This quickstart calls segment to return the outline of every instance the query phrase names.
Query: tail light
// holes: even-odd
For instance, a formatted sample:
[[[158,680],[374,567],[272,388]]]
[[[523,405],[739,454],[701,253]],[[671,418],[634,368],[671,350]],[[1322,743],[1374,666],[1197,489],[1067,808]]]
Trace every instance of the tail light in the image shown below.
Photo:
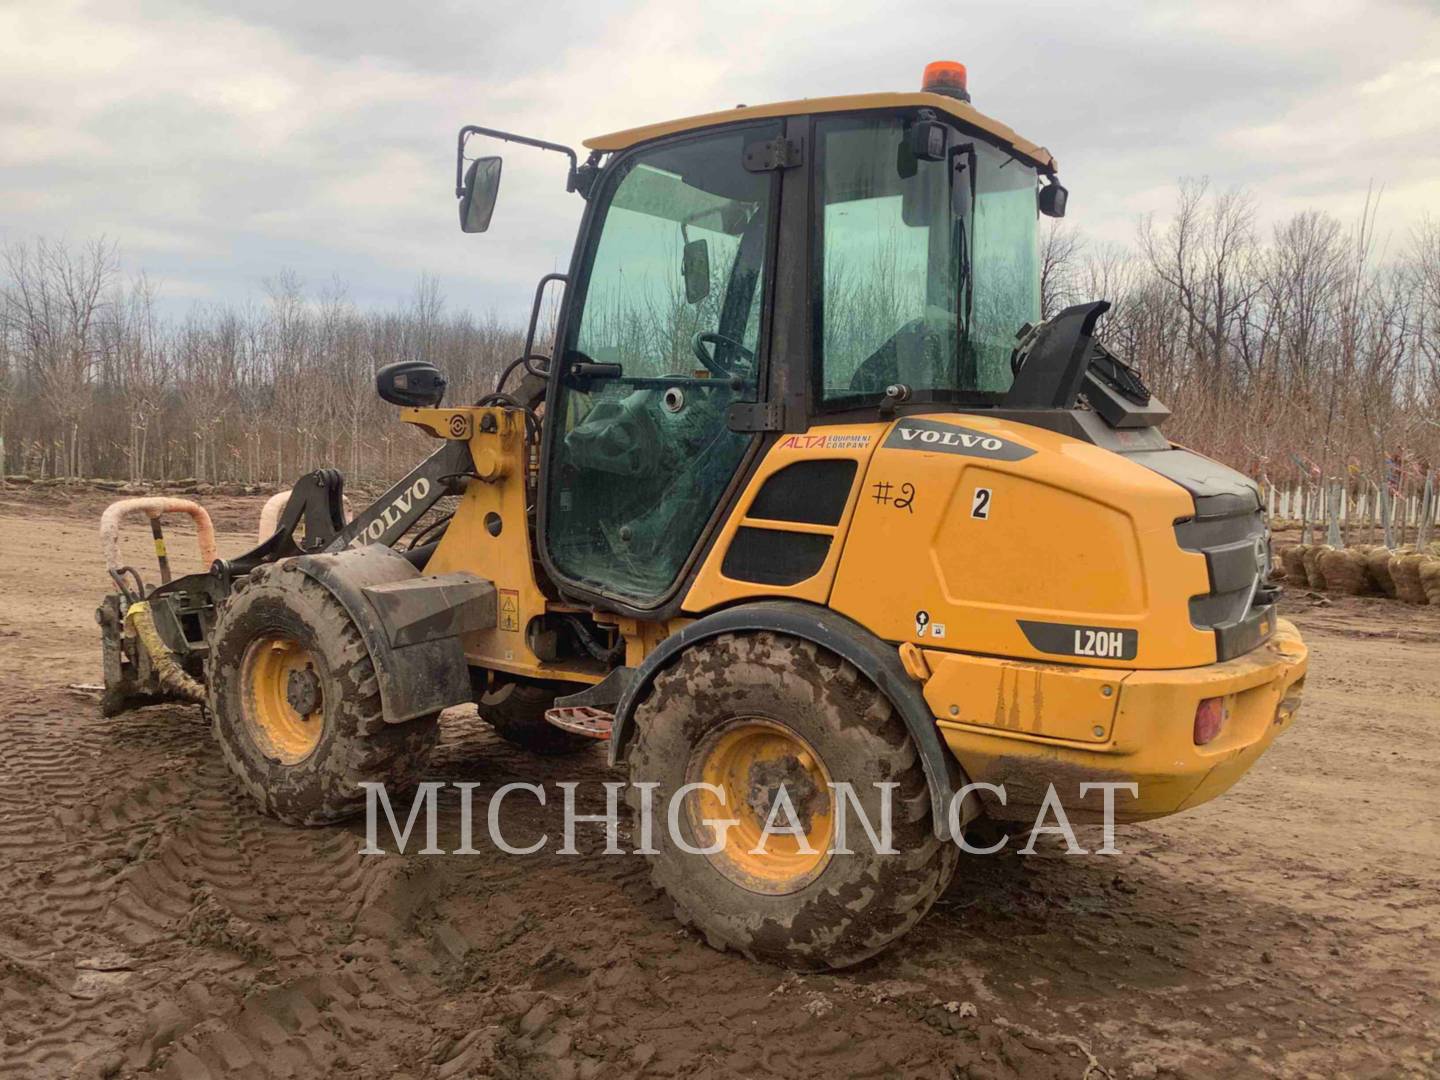
[[[1205,746],[1221,734],[1224,718],[1224,700],[1220,696],[1202,699],[1197,707],[1194,720],[1193,737],[1195,746]]]

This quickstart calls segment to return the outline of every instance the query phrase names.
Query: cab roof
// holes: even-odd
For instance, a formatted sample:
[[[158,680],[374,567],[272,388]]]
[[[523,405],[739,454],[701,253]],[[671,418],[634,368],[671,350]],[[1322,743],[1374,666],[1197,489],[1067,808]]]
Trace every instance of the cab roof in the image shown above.
[[[950,116],[991,136],[1033,164],[1043,173],[1055,173],[1059,167],[1048,149],[1027,140],[1004,124],[980,112],[968,103],[946,95],[927,92],[889,92],[804,99],[753,106],[746,106],[623,130],[585,140],[584,147],[601,152],[618,151],[660,137],[753,119],[866,110],[895,110],[925,107]]]

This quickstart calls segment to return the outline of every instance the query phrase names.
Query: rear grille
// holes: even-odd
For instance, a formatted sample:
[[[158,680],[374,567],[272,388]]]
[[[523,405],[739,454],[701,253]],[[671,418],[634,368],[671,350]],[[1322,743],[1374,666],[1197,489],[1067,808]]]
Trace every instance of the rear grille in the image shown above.
[[[1192,625],[1216,633],[1217,658],[1222,661],[1241,655],[1262,642],[1275,629],[1272,614],[1275,593],[1265,581],[1270,564],[1269,535],[1265,515],[1255,494],[1231,492],[1195,498],[1196,516],[1175,523],[1176,540],[1183,549],[1205,555],[1211,588],[1208,593],[1190,598],[1189,607]]]

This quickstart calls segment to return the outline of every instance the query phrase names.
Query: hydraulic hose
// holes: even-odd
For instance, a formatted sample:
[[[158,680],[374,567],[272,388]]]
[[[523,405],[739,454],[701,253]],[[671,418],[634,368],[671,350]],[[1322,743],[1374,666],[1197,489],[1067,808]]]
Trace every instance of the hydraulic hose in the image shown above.
[[[174,653],[163,643],[146,600],[130,604],[124,620],[134,631],[141,645],[149,656],[152,666],[161,685],[182,699],[202,704],[206,699],[205,688],[185,672]]]

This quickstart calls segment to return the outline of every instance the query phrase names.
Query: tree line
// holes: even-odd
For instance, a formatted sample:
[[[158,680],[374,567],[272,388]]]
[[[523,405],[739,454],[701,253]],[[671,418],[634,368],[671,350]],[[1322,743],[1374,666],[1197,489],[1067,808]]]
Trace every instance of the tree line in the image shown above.
[[[333,282],[310,292],[289,272],[267,281],[263,297],[244,304],[199,304],[181,317],[162,316],[156,287],[144,274],[125,275],[115,245],[101,239],[77,248],[52,239],[10,243],[0,256],[0,475],[283,484],[315,466],[339,465],[353,481],[385,481],[408,469],[428,445],[374,395],[373,371],[394,359],[427,359],[451,380],[450,401],[471,400],[490,390],[503,366],[521,354],[523,333],[517,324],[449,309],[434,280],[424,277],[410,300],[387,311],[362,310]],[[1379,239],[1376,199],[1369,199],[1352,223],[1307,210],[1262,231],[1254,198],[1243,190],[1217,191],[1202,179],[1181,182],[1170,212],[1141,220],[1131,246],[1094,243],[1063,223],[1051,223],[1041,237],[1041,295],[1046,315],[1079,300],[1105,298],[1113,303],[1100,328],[1111,350],[1138,368],[1153,391],[1175,411],[1164,430],[1173,439],[1276,485],[1333,481],[1350,490],[1417,490],[1440,453],[1440,223],[1424,221],[1399,241]]]
[[[1091,244],[1078,232],[1053,224],[1041,236],[1042,302],[1047,314],[1083,299],[1104,298],[1113,302],[1101,329],[1112,350],[1139,368],[1147,384],[1175,413],[1164,429],[1171,438],[1284,489],[1339,487],[1352,504],[1368,494],[1372,508],[1380,491],[1409,496],[1422,492],[1440,453],[1440,222],[1422,220],[1406,237],[1382,239],[1377,226],[1379,199],[1372,192],[1351,223],[1314,210],[1297,213],[1264,231],[1257,224],[1256,200],[1245,190],[1216,191],[1203,179],[1180,183],[1171,213],[1141,219],[1133,247]]]
[[[155,286],[145,275],[123,276],[116,245],[100,239],[76,250],[58,241],[40,239],[0,249],[0,476],[110,478],[135,482],[192,478],[201,482],[288,486],[298,475],[321,466],[341,467],[352,481],[379,482],[402,474],[426,451],[429,439],[401,423],[375,393],[374,372],[395,360],[424,359],[437,364],[450,382],[449,400],[473,400],[492,389],[500,370],[522,350],[523,333],[495,318],[448,310],[435,280],[423,277],[410,301],[389,311],[361,311],[336,281],[309,295],[295,275],[285,272],[266,282],[263,300],[241,305],[197,305],[181,318],[164,318]]]

